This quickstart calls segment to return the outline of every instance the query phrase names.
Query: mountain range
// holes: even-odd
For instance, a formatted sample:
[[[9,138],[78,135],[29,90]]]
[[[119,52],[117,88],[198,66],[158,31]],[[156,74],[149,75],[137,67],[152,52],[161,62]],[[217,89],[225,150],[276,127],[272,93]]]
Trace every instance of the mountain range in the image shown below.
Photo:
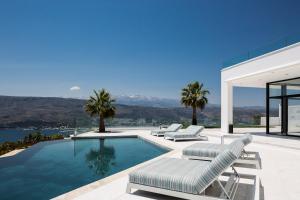
[[[91,118],[84,110],[84,106],[87,100],[81,99],[49,97],[26,97],[0,96],[0,127],[36,127],[79,126],[97,125],[97,119]],[[155,98],[129,97],[122,97],[122,99],[118,98],[116,106],[117,110],[115,118],[112,120],[107,120],[107,124],[113,126],[128,126],[165,124],[175,122],[190,122],[191,116],[191,109],[180,106],[173,100]],[[234,117],[235,123],[248,124],[254,124],[254,116],[263,116],[265,111],[264,107],[246,107],[248,108],[239,107],[234,109]],[[198,117],[199,123],[209,126],[220,126],[220,105],[208,105],[202,112],[198,111]],[[272,112],[276,113],[276,109]]]
[[[118,104],[128,105],[141,106],[153,107],[166,108],[177,107],[181,107],[180,102],[179,100],[175,99],[164,98],[152,97],[145,96],[139,95],[121,95],[117,96],[114,96]]]

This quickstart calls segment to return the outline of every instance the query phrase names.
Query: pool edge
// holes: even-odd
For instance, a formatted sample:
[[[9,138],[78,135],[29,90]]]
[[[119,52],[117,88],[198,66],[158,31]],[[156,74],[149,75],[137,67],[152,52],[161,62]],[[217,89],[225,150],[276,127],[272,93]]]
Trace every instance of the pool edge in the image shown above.
[[[99,139],[104,138],[102,139],[109,138],[138,138],[157,146],[158,146],[165,149],[169,151],[165,153],[151,159],[138,164],[114,174],[104,178],[85,185],[53,198],[51,199],[56,200],[70,200],[89,192],[99,187],[103,186],[123,177],[127,176],[130,172],[142,166],[154,161],[162,158],[168,156],[172,155],[178,152],[178,150],[165,146],[147,138],[137,134],[131,134],[129,135],[109,135],[111,136],[103,135],[97,136],[77,137],[73,137],[70,139]]]

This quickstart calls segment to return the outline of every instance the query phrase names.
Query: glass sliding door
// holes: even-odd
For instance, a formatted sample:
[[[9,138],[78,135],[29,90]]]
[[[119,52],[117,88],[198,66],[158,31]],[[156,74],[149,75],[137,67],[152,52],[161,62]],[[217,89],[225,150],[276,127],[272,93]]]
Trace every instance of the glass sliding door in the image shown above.
[[[288,135],[291,135],[300,136],[300,97],[292,97],[288,99]]]
[[[270,102],[269,113],[268,120],[269,118],[269,133],[274,134],[281,134],[282,130],[281,123],[281,99],[273,98],[268,102]]]

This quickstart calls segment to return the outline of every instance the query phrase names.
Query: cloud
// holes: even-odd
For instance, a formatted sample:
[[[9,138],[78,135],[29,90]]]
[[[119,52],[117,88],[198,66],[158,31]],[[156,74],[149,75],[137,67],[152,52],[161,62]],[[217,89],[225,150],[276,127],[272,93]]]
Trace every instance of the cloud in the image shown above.
[[[80,87],[78,86],[74,86],[69,89],[72,91],[79,91],[80,89]]]

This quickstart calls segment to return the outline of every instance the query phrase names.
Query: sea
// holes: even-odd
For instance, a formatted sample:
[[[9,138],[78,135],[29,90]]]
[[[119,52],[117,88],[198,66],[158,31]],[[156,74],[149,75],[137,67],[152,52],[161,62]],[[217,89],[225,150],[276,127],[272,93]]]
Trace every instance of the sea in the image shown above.
[[[31,133],[38,132],[38,131],[45,135],[62,134],[65,136],[67,136],[74,133],[74,130],[72,129],[62,129],[56,128],[38,129],[27,129],[19,128],[15,128],[13,129],[0,129],[0,144],[4,142],[14,142],[20,140],[24,139],[23,138]]]

